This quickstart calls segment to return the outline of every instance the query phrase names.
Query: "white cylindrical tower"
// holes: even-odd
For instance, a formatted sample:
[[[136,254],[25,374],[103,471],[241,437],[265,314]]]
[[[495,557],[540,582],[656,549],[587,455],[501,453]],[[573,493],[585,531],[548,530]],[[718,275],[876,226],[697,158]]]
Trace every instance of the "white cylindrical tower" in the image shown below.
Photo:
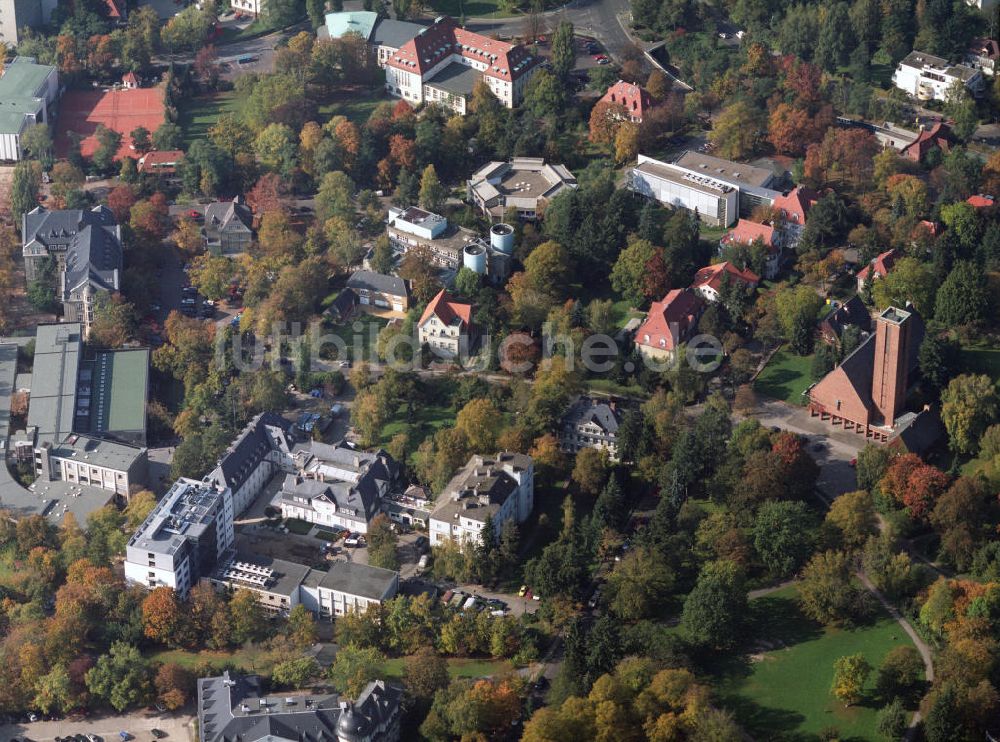
[[[463,266],[481,275],[487,274],[487,251],[483,245],[474,243],[466,246],[463,251]]]
[[[514,229],[511,225],[503,223],[499,223],[492,226],[490,230],[490,240],[492,248],[507,255],[512,255],[514,246]]]

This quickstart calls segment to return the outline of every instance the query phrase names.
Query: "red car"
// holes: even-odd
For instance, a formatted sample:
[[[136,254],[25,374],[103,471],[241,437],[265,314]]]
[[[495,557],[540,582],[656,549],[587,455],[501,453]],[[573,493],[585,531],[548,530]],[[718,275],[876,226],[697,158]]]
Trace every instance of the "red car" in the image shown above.
[[[592,56],[595,61],[599,61],[608,59],[607,55],[601,54],[596,54]]]
[[[199,211],[192,209],[187,212],[187,216],[191,219],[195,220],[199,220],[203,218],[203,215]]]

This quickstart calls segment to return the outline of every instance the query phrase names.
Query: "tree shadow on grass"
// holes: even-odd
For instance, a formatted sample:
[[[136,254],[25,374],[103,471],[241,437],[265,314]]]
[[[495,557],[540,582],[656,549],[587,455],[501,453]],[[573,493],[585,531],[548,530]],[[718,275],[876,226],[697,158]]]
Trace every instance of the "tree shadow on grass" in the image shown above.
[[[791,597],[771,595],[756,599],[750,603],[750,618],[748,634],[759,645],[756,651],[767,650],[769,644],[774,648],[790,647],[808,641],[818,639],[823,633],[822,625],[805,616],[801,611],[797,601]]]
[[[735,695],[722,698],[722,704],[733,712],[742,727],[759,739],[776,740],[783,742],[817,742],[818,736],[797,731],[806,719],[802,714],[784,709],[766,707],[744,696]]]

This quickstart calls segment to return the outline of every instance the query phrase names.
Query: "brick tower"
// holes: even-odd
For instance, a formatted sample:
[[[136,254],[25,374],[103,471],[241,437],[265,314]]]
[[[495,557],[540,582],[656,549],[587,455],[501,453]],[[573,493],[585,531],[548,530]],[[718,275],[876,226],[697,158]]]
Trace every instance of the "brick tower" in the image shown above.
[[[911,313],[894,307],[889,307],[878,316],[876,321],[875,354],[872,381],[872,399],[877,413],[872,424],[891,427],[902,409],[906,397],[911,323]]]

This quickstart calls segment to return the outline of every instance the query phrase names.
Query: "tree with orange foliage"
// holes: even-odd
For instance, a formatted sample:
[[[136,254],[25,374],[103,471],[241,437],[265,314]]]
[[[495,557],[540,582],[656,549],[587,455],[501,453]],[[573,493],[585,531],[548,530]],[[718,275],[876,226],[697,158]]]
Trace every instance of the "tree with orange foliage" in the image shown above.
[[[80,58],[75,37],[66,34],[62,34],[56,37],[56,59],[60,74],[67,75],[75,75],[83,72],[83,65]]]
[[[880,490],[908,509],[911,516],[915,518],[922,518],[928,514],[948,485],[949,479],[945,473],[933,466],[926,464],[915,454],[909,453],[893,459],[880,483]]]
[[[771,113],[769,117],[769,130],[768,139],[779,153],[795,156],[800,156],[805,152],[807,145],[816,141],[818,135],[816,123],[806,110],[781,102]]]
[[[247,203],[253,211],[258,222],[262,219],[263,215],[270,212],[285,211],[286,207],[285,195],[286,191],[283,180],[277,173],[267,173],[260,178],[246,196]]]
[[[141,200],[134,204],[130,212],[130,225],[139,238],[152,242],[162,241],[166,237],[169,227],[169,210],[167,201],[164,194],[157,192],[148,199]]]
[[[87,66],[91,74],[100,77],[108,74],[116,56],[113,39],[109,34],[91,36],[88,43],[88,49]]]
[[[805,178],[816,187],[841,182],[859,188],[865,188],[872,178],[874,156],[880,151],[881,147],[873,135],[867,131],[859,128],[844,129],[829,128],[821,143],[810,144],[807,149],[804,167]]]
[[[110,191],[107,197],[107,205],[114,215],[117,222],[122,223],[128,220],[131,209],[137,200],[135,194],[130,185],[123,184],[116,187]]]
[[[144,600],[142,604],[143,626],[144,635],[153,640],[169,646],[176,646],[176,640],[182,617],[182,611],[175,592],[171,587],[158,587],[151,591]]]
[[[619,127],[629,118],[627,111],[622,104],[599,101],[592,110],[589,122],[590,133],[589,137],[591,141],[597,144],[609,145],[613,143]]]
[[[159,701],[169,710],[173,711],[182,708],[193,695],[195,679],[192,673],[176,663],[166,663],[159,668],[154,679],[154,683]]]
[[[405,137],[399,134],[394,134],[389,139],[389,157],[398,168],[404,168],[408,170],[413,171],[416,165],[416,145],[414,140]]]

